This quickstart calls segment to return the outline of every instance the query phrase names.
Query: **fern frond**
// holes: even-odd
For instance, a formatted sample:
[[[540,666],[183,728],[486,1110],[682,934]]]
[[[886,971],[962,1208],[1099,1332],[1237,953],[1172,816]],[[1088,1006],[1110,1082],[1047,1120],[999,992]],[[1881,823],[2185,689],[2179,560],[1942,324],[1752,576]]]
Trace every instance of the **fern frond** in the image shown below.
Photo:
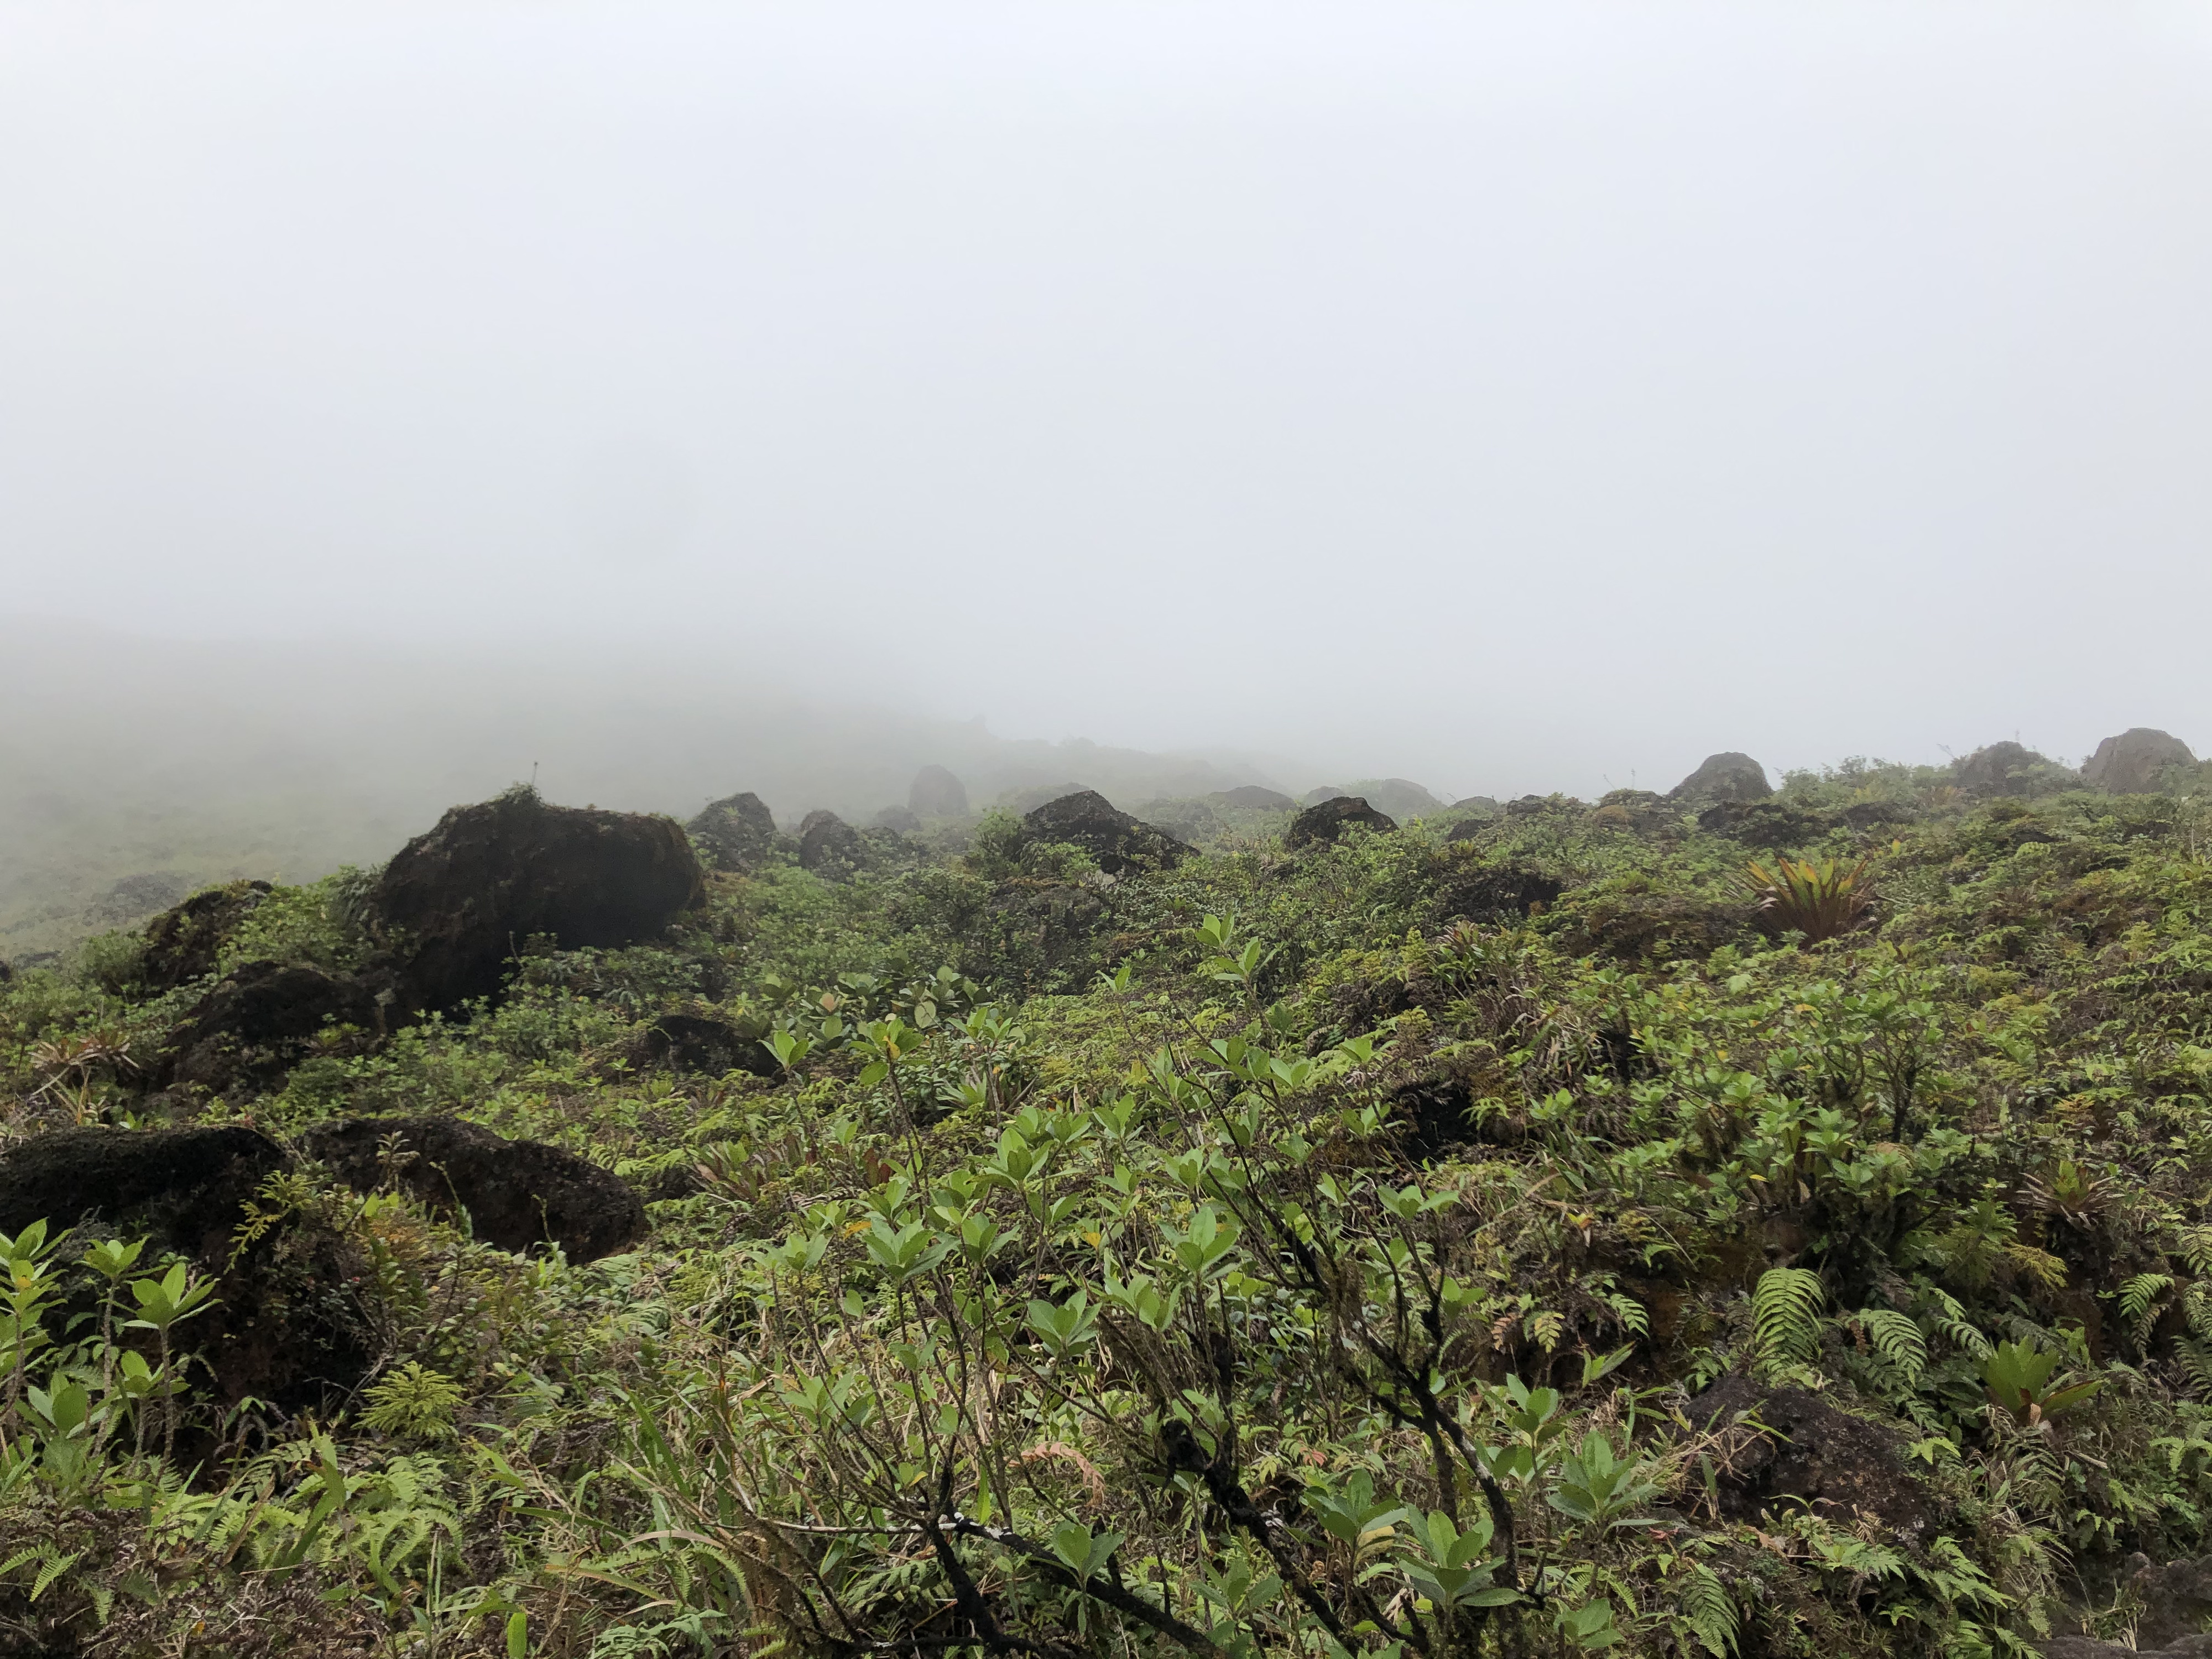
[[[2177,1358],[2195,1395],[2201,1399],[2212,1398],[2212,1348],[2191,1338],[2180,1338],[2177,1343]]]
[[[1826,1290],[1818,1274],[1808,1269],[1771,1268],[1761,1275],[1753,1297],[1754,1351],[1762,1363],[1808,1362],[1818,1352],[1820,1316],[1826,1303]]]
[[[2183,1293],[2181,1304],[2185,1317],[2192,1334],[2201,1340],[2212,1340],[2212,1280],[2198,1279],[2191,1283]]]
[[[2123,1284],[2120,1292],[2120,1310],[2139,1347],[2148,1338],[2150,1329],[2155,1321],[2159,1305],[2175,1284],[2172,1274],[2147,1273],[2135,1275]]]
[[[2191,1273],[2200,1278],[2212,1277],[2212,1226],[2197,1225],[2181,1228],[2179,1232],[2180,1251]]]
[[[1908,1391],[1916,1389],[1927,1362],[1926,1341],[1917,1322],[1905,1314],[1887,1310],[1865,1310],[1851,1316],[1861,1324],[1875,1352],[1899,1372],[1900,1381]]]
[[[1689,1632],[1713,1659],[1727,1659],[1736,1649],[1739,1623],[1735,1601],[1716,1574],[1701,1564],[1692,1564],[1680,1591],[1679,1607]]]

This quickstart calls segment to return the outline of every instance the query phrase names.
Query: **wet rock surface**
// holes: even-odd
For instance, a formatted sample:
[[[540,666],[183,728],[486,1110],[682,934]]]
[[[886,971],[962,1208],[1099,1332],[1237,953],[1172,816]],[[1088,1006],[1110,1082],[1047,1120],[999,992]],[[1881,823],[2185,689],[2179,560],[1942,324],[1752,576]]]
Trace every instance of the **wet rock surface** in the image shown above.
[[[1722,1512],[1732,1520],[1748,1520],[1812,1504],[1845,1521],[1856,1513],[1874,1517],[1900,1541],[1918,1541],[1935,1518],[1932,1500],[1905,1464],[1903,1435],[1894,1428],[1845,1413],[1814,1394],[1790,1388],[1769,1389],[1742,1374],[1733,1374],[1689,1402],[1686,1411],[1695,1424],[1728,1431],[1728,1443],[1716,1457]],[[1775,1435],[1740,1425],[1753,1417]]]
[[[759,1076],[776,1076],[780,1069],[763,1042],[725,1021],[705,1016],[681,1012],[663,1014],[645,1032],[640,1042],[638,1058],[646,1066],[663,1066],[678,1072],[714,1076],[741,1070]]]
[[[2090,787],[2112,793],[2140,793],[2155,791],[2169,768],[2194,765],[2197,758],[2188,745],[2167,732],[2153,728],[2136,727],[2103,739],[2082,769],[2083,781]]]
[[[1349,828],[1356,824],[1379,832],[1394,831],[1399,827],[1395,820],[1370,805],[1363,797],[1334,795],[1301,811],[1285,831],[1285,846],[1292,848],[1319,843],[1334,842]]]
[[[139,981],[145,991],[158,994],[215,972],[219,950],[234,935],[240,925],[264,902],[272,889],[268,881],[238,881],[200,891],[148,922],[144,930],[145,945],[140,959]]]
[[[204,1091],[213,1094],[273,1086],[300,1060],[315,1054],[361,1053],[380,1036],[386,1015],[376,988],[366,981],[307,964],[261,961],[243,964],[214,985],[173,1030],[143,1075],[149,1086]]]
[[[714,867],[736,873],[755,872],[769,860],[781,840],[771,811],[757,794],[744,791],[712,802],[685,825],[689,836],[704,849]]]
[[[1752,757],[1739,751],[1726,751],[1710,756],[1668,793],[1668,799],[1689,803],[1711,802],[1748,802],[1765,799],[1774,793],[1763,766]]]
[[[248,1200],[268,1176],[287,1166],[287,1156],[277,1144],[250,1127],[227,1125],[148,1131],[96,1127],[53,1131],[30,1138],[0,1156],[0,1231],[13,1235],[32,1221],[45,1218],[54,1231],[96,1220],[111,1231],[149,1235],[166,1248],[195,1258],[215,1259],[223,1255]]]
[[[672,820],[651,816],[549,805],[528,791],[517,790],[488,802],[450,810],[430,832],[410,841],[386,867],[368,899],[372,930],[388,951],[405,1009],[448,1009],[471,999],[497,995],[516,950],[531,936],[548,935],[563,948],[623,947],[655,936],[703,897],[703,872],[684,831]]]
[[[810,812],[799,825],[798,857],[801,868],[834,881],[848,880],[865,865],[867,849],[860,832],[834,812],[818,810]]]
[[[1095,791],[1085,790],[1055,798],[1024,815],[1024,827],[1039,842],[1075,844],[1091,854],[1103,872],[1117,876],[1137,870],[1171,868],[1195,854],[1195,849],[1171,834],[1117,809]]]
[[[300,1137],[303,1152],[328,1167],[337,1180],[359,1190],[374,1190],[392,1179],[436,1212],[456,1218],[465,1210],[475,1237],[519,1254],[557,1243],[573,1261],[587,1261],[617,1252],[642,1237],[647,1228],[642,1203],[633,1189],[610,1171],[556,1147],[536,1141],[510,1140],[463,1120],[434,1116],[359,1118],[313,1127]]]

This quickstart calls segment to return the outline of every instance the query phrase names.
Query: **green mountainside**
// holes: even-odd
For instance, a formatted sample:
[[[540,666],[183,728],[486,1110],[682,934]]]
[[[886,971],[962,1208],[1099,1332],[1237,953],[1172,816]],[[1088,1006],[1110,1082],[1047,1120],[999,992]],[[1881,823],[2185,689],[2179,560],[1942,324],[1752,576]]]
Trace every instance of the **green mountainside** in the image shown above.
[[[1155,798],[921,816],[897,830],[706,815],[693,823],[553,809],[524,789],[447,818],[388,866],[264,889],[238,883],[0,981],[0,1653],[607,1655],[1972,1655],[2187,1651],[2211,1611],[2212,1206],[2212,816],[2179,760],[2114,793],[2045,761],[1983,752],[1947,769],[1855,763],[1785,783],[1710,762],[1703,792],[1474,803],[1401,823],[1345,799],[1285,810],[1206,775]],[[618,940],[620,902],[673,914],[650,938]]]

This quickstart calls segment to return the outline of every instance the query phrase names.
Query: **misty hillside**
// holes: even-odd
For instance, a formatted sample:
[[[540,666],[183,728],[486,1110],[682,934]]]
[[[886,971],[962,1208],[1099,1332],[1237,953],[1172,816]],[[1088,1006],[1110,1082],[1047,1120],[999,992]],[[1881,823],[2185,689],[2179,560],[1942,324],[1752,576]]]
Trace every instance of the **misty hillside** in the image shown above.
[[[949,1653],[1135,1659],[2194,1659],[2212,1602],[2212,821],[2190,746],[2141,727],[2112,736],[2080,769],[2005,741],[1939,768],[1850,762],[1774,783],[1752,756],[1716,753],[1670,790],[1474,801],[1401,823],[1376,802],[1437,804],[1404,779],[1299,803],[1255,784],[1162,800],[1146,820],[1087,790],[979,811],[938,771],[894,827],[778,816],[741,793],[690,820],[551,803],[526,785],[450,810],[375,874],[221,884],[46,963],[0,970],[0,1656],[731,1659]],[[957,750],[980,781],[1091,755],[1127,784],[1214,781],[1199,762],[1012,744]],[[216,781],[271,762],[238,732],[193,750]],[[881,767],[917,733],[841,720]],[[835,778],[796,743],[781,777]]]
[[[1291,763],[1224,754],[1151,754],[1083,742],[1006,741],[982,727],[778,688],[707,662],[614,659],[564,665],[514,655],[186,643],[19,623],[0,636],[0,959],[58,948],[100,928],[139,920],[207,883],[243,878],[309,881],[343,865],[380,863],[454,800],[478,799],[532,777],[554,799],[689,817],[710,799],[750,790],[790,824],[819,807],[866,823],[884,807],[905,805],[919,768],[940,764],[957,775],[976,807],[1070,783],[1099,790],[1124,808],[1250,783],[1310,786]]]

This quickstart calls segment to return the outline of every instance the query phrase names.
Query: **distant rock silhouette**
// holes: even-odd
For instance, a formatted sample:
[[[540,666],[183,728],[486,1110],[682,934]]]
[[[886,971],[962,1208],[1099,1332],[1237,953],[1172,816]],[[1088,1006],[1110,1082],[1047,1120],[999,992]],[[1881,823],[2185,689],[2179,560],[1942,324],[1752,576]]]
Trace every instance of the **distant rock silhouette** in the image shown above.
[[[1335,842],[1349,826],[1360,825],[1379,832],[1395,831],[1396,821],[1370,805],[1364,799],[1355,796],[1337,796],[1326,799],[1301,811],[1285,831],[1285,845],[1292,849],[1314,843]]]
[[[2195,765],[2197,758],[2187,744],[2161,730],[2137,727],[2103,739],[2082,769],[2083,781],[2093,788],[2116,794],[2152,793],[2158,787],[2163,775],[2170,767]]]
[[[1344,792],[1366,800],[1373,809],[1400,820],[1433,817],[1448,810],[1444,803],[1426,788],[1409,780],[1395,777],[1353,781]]]
[[[1082,790],[1054,799],[1025,813],[1024,825],[1038,841],[1075,844],[1091,854],[1103,872],[1117,876],[1147,868],[1169,868],[1195,854],[1197,850],[1174,836],[1116,809],[1096,791]]]
[[[1479,795],[1467,797],[1451,803],[1447,810],[1455,813],[1497,816],[1502,812],[1501,804],[1494,798]]]
[[[547,805],[532,790],[516,789],[489,801],[450,810],[430,832],[412,840],[390,861],[368,898],[371,929],[395,962],[404,1009],[442,1009],[500,992],[514,951],[527,938],[548,934],[562,948],[614,948],[655,937],[679,914],[703,901],[703,872],[684,830],[666,817]]]
[[[866,847],[858,831],[836,814],[824,809],[810,812],[801,823],[799,832],[799,861],[801,867],[830,880],[849,880],[866,861]]]
[[[1331,799],[1348,798],[1348,792],[1333,785],[1323,785],[1310,790],[1298,799],[1298,805],[1309,808],[1319,805]]]
[[[968,817],[970,809],[966,790],[959,779],[942,765],[931,764],[921,767],[911,784],[907,805],[910,811],[921,817]]]
[[[710,803],[685,826],[690,836],[708,850],[708,857],[717,867],[740,873],[759,869],[780,840],[771,811],[757,795],[747,791]]]
[[[1977,799],[2027,796],[2067,787],[2077,780],[2070,770],[2014,741],[2005,740],[1978,749],[1953,764],[1954,781],[1963,792]]]
[[[1285,811],[1292,810],[1298,805],[1293,799],[1277,791],[1257,785],[1247,785],[1212,793],[1206,799],[1219,805],[1236,808]]]
[[[1751,757],[1735,750],[1711,755],[1668,793],[1668,799],[1686,803],[1747,802],[1765,799],[1774,793],[1763,766]]]
[[[1220,817],[1205,800],[1187,798],[1165,798],[1140,804],[1135,815],[1139,820],[1192,844],[1216,835],[1224,828]]]
[[[922,829],[921,820],[911,808],[895,805],[883,809],[877,813],[873,820],[874,827],[903,835],[915,834]]]

